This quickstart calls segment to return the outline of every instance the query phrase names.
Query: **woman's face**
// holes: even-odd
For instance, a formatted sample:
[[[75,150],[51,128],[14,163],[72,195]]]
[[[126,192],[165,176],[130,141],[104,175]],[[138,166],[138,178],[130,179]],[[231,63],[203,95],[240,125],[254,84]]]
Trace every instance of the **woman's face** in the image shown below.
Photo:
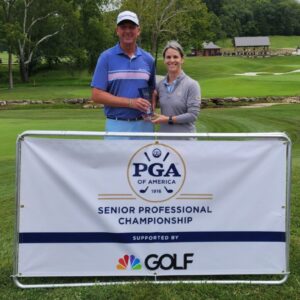
[[[180,73],[183,62],[184,61],[180,54],[180,52],[172,48],[168,48],[165,53],[164,62],[166,66],[169,73]]]

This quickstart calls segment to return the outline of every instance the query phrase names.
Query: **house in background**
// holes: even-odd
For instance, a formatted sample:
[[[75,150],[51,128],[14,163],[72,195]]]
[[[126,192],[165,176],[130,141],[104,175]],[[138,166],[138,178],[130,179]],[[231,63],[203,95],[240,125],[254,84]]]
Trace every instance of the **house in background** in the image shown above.
[[[202,55],[205,56],[217,56],[221,55],[221,48],[212,42],[207,43],[205,42],[201,45],[203,46]]]
[[[235,37],[234,40],[235,55],[250,56],[265,56],[269,54],[270,41],[268,36],[261,36],[259,37]]]
[[[191,54],[193,56],[217,56],[221,55],[221,48],[213,43],[214,42],[207,42],[209,43],[204,42],[202,45],[202,50],[192,49]]]

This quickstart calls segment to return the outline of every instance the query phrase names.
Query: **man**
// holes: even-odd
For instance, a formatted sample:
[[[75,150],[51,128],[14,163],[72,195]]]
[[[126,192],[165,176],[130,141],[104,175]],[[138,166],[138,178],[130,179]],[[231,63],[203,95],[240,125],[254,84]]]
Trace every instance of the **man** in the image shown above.
[[[153,132],[153,126],[151,122],[144,121],[142,116],[151,106],[150,102],[142,98],[140,93],[141,89],[149,89],[154,90],[155,86],[155,66],[153,57],[148,53],[137,46],[136,41],[140,34],[139,20],[136,14],[130,11],[123,11],[118,15],[116,32],[120,42],[115,46],[103,52],[99,57],[92,81],[92,101],[103,104],[106,117],[106,131],[113,132]]]

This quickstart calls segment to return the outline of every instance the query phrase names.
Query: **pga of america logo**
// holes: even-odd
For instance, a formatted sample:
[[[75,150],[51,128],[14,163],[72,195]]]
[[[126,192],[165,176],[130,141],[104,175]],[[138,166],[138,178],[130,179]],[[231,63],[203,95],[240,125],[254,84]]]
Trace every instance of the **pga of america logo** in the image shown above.
[[[160,202],[168,200],[175,196],[181,189],[185,181],[186,171],[185,163],[180,155],[176,150],[169,146],[164,144],[159,144],[158,142],[153,144],[147,145],[141,148],[134,154],[130,160],[127,173],[129,185],[137,196],[144,200],[152,202]]]

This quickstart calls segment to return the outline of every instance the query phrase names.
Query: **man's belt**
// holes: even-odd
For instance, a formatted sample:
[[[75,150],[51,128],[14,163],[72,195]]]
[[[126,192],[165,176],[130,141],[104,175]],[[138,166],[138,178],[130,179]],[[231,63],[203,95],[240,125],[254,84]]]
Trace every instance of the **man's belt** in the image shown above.
[[[121,121],[130,121],[128,122],[135,121],[139,121],[144,119],[141,117],[133,118],[129,118],[113,117],[107,116],[108,119],[116,120]]]

